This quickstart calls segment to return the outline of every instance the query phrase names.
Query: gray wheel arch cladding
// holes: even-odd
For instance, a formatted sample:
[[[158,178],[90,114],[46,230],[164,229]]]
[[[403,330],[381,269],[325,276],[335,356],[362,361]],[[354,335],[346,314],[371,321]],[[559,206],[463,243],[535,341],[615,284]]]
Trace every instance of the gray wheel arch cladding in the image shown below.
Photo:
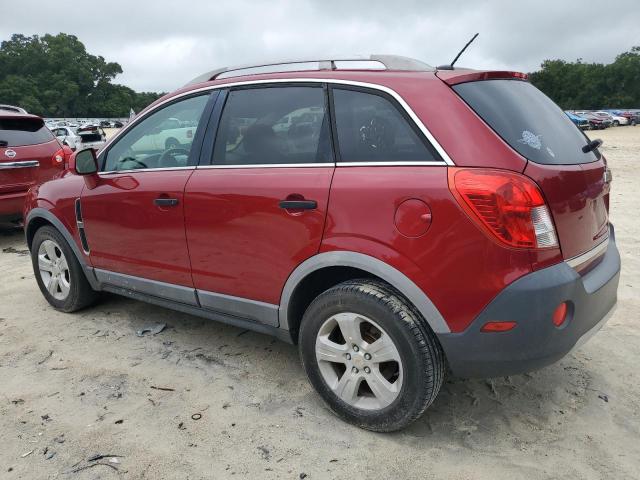
[[[99,290],[99,285],[94,275],[91,267],[87,265],[72,235],[63,223],[52,213],[46,209],[37,207],[30,211],[24,223],[25,227],[25,235],[27,234],[31,222],[37,218],[41,218],[54,226],[66,240],[83,270],[87,279],[94,290]]]
[[[292,296],[299,283],[307,276],[313,272],[323,268],[340,266],[356,268],[374,275],[387,282],[403,294],[418,310],[436,334],[445,333],[450,333],[450,329],[437,308],[424,292],[411,280],[398,270],[386,263],[376,258],[364,254],[347,251],[335,251],[318,254],[308,259],[298,266],[289,277],[282,292],[279,311],[279,328],[289,330],[288,308]]]

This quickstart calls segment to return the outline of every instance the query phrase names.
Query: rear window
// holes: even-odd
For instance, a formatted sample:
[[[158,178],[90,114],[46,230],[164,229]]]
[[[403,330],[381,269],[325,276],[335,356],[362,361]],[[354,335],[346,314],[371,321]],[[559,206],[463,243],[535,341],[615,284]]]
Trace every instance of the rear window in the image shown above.
[[[0,146],[7,147],[15,147],[45,143],[55,139],[50,130],[46,127],[41,119],[33,118],[0,118]]]
[[[577,164],[595,162],[599,157],[599,153],[595,151],[584,154],[581,148],[588,143],[588,139],[555,103],[530,83],[518,80],[487,80],[456,85],[452,87],[473,110],[513,148],[527,159],[537,163],[558,165],[565,164]]]

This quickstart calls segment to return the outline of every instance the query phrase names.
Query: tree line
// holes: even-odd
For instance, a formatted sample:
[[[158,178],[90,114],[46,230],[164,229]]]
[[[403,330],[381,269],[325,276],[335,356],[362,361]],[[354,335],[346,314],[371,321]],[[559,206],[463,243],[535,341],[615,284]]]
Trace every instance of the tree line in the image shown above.
[[[116,76],[122,72],[122,68],[118,63],[108,62],[102,57],[88,53],[84,45],[76,36],[61,33],[57,35],[29,36],[15,34],[8,40],[0,43],[0,103],[18,105],[33,113],[48,117],[127,117],[131,108],[137,112],[164,94],[154,92],[137,92],[125,86],[113,83]],[[630,51],[619,54],[611,64],[585,63],[580,59],[574,62],[559,60],[547,60],[542,63],[540,70],[529,74],[530,81],[548,95],[564,109],[636,108],[640,108],[640,47],[633,47]]]
[[[550,97],[564,109],[636,108],[640,108],[640,46],[635,46],[630,51],[619,54],[611,64],[591,63],[585,63],[580,59],[574,62],[567,62],[563,60],[547,60],[542,63],[540,70],[529,74],[529,78],[532,83]]]
[[[137,112],[164,94],[153,92],[145,92],[139,93],[125,86],[112,83],[115,77],[122,72],[122,68],[118,63],[105,61],[104,57],[88,54],[84,45],[76,36],[61,33],[57,35],[29,36],[18,34],[12,35],[11,39],[0,44],[0,104],[9,104],[24,107],[28,112],[47,117],[128,117],[131,107]]]

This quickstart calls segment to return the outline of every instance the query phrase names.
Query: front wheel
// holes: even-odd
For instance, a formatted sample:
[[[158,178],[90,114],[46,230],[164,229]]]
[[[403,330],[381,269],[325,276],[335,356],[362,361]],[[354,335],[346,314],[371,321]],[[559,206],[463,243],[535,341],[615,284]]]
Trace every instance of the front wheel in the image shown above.
[[[362,279],[344,282],[326,291],[315,299],[304,314],[299,335],[299,345],[302,362],[311,383],[330,408],[343,419],[362,428],[384,432],[401,429],[417,419],[434,400],[443,382],[445,365],[444,355],[435,336],[423,318],[398,292],[381,282]]]
[[[96,298],[97,294],[90,286],[79,263],[70,247],[59,231],[50,226],[44,226],[35,233],[31,249],[32,264],[38,285],[45,298],[54,308],[66,312],[72,312],[90,305]]]

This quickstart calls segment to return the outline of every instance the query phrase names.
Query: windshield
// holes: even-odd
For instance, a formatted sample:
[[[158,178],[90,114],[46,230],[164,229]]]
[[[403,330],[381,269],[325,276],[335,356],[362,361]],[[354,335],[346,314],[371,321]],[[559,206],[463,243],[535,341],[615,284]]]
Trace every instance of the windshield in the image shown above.
[[[528,82],[517,80],[486,80],[455,85],[453,88],[474,111],[513,148],[524,157],[536,163],[557,165],[589,163],[598,160],[600,154],[596,151],[583,154],[582,149],[589,140],[552,100]]]

